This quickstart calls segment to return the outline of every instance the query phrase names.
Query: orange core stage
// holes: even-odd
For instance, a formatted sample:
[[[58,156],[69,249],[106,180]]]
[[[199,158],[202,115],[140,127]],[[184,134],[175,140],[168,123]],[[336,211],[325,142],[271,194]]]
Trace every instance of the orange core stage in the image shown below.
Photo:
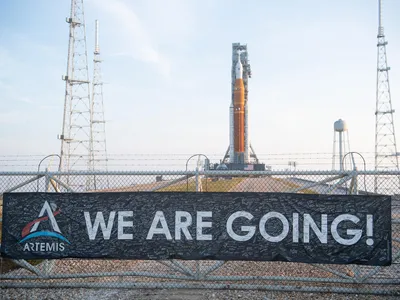
[[[234,97],[234,152],[244,152],[244,138],[245,132],[244,127],[244,112],[245,114],[244,107],[245,106],[244,99],[244,86],[242,77],[235,80]]]

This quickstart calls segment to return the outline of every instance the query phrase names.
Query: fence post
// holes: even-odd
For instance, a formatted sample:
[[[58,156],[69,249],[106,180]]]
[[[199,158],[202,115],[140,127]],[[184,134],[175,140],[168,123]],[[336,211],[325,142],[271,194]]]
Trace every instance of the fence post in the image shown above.
[[[196,188],[196,192],[200,192],[201,186],[201,181],[199,182],[199,178],[201,180],[201,179],[199,175],[199,168],[197,165],[196,170],[195,176]],[[200,263],[197,259],[196,264],[195,278],[198,280],[200,275]]]

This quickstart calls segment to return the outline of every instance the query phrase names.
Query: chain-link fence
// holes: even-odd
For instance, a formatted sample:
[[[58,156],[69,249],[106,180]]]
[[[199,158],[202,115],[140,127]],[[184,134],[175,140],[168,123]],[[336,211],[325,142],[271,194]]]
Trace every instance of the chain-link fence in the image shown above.
[[[245,261],[195,261],[173,260],[158,261],[91,259],[31,260],[33,261],[1,259],[0,272],[0,287],[15,288],[155,288],[173,288],[266,290],[346,293],[400,294],[400,180],[400,172],[352,171],[345,172],[333,171],[259,172],[249,171],[176,171],[170,172],[142,171],[140,172],[84,172],[66,173],[34,172],[16,173],[6,172],[0,173],[0,192],[106,192],[168,191],[227,192],[280,192],[319,194],[388,194],[392,195],[392,265],[387,267],[351,265],[306,264],[302,263]]]

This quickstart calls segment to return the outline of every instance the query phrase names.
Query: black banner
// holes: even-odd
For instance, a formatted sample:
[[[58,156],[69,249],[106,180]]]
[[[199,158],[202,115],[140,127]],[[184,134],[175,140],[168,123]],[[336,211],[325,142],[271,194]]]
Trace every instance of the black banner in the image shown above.
[[[219,260],[287,261],[294,262],[341,264],[389,265],[391,261],[391,196],[325,195],[274,193],[190,193],[168,192],[134,192],[126,193],[4,193],[1,252],[3,256],[18,259],[55,258],[89,258]]]

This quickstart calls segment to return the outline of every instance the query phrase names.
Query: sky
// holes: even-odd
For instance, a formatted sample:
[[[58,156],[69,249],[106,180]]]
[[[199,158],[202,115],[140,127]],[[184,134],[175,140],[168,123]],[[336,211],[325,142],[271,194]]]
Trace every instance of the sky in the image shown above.
[[[259,156],[283,153],[331,153],[333,144],[333,123],[340,118],[348,122],[351,150],[373,154],[375,139],[375,106],[378,6],[376,0],[338,0],[334,1],[304,0],[265,1],[211,0],[85,0],[84,4],[90,77],[92,76],[95,20],[100,22],[100,48],[103,61],[104,99],[108,153],[117,155],[124,154],[224,154],[229,144],[229,107],[231,99],[231,47],[234,42],[247,43],[252,74],[249,84],[249,126],[251,144]],[[60,142],[56,136],[61,133],[65,86],[60,77],[66,73],[69,26],[65,21],[70,11],[70,0],[1,0],[0,6],[0,155],[43,155],[60,152]],[[383,23],[388,44],[387,49],[396,132],[400,133],[400,57],[400,0],[385,0],[383,8]]]

